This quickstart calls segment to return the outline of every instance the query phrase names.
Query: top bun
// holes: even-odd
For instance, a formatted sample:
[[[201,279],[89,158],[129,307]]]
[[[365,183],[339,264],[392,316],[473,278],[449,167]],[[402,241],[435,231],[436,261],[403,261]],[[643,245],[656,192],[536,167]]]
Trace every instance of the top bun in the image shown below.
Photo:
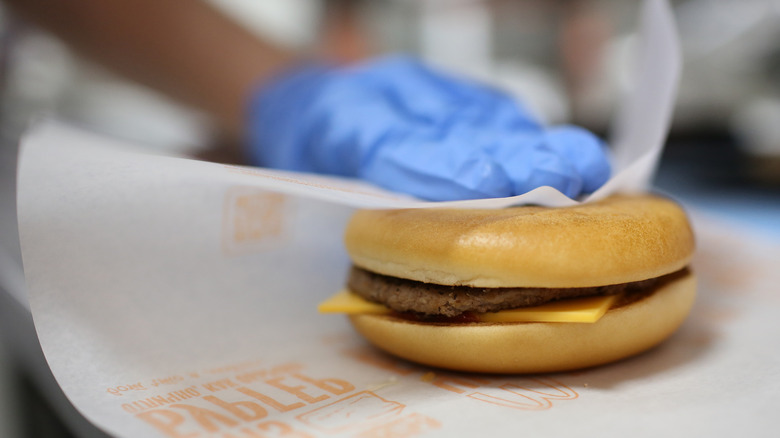
[[[553,288],[588,287],[632,282],[657,277],[677,271],[689,264],[694,248],[693,234],[684,211],[674,201],[651,195],[621,196],[591,203],[563,208],[528,206],[493,210],[449,209],[362,210],[355,214],[348,225],[345,238],[346,247],[356,266],[381,274],[429,283],[478,287],[532,287]]]

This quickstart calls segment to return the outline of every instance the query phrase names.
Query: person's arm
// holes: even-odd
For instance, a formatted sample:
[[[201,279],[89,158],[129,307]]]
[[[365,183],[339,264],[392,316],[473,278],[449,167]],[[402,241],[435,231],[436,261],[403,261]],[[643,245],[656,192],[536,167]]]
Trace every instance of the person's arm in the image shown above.
[[[36,0],[4,0],[12,9],[24,18],[59,36],[83,54],[127,77],[162,91],[166,94],[209,112],[228,132],[241,137],[245,126],[246,100],[256,85],[290,66],[293,61],[293,55],[267,41],[263,41],[203,2],[191,0],[78,0],[57,1]]]

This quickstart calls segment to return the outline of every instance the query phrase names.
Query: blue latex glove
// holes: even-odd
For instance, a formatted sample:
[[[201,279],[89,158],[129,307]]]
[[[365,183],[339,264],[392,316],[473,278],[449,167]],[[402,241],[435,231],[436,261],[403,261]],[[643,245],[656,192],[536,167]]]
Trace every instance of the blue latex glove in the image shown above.
[[[491,88],[441,74],[408,57],[391,57],[350,68],[307,67],[280,78],[261,89],[253,96],[249,110],[249,154],[252,164],[290,170],[324,173],[364,179],[382,187],[431,200],[454,200],[519,195],[543,185],[553,186],[571,198],[595,190],[609,178],[610,168],[603,145],[595,136],[580,128],[566,126],[549,129],[539,124],[523,107],[506,95]]]

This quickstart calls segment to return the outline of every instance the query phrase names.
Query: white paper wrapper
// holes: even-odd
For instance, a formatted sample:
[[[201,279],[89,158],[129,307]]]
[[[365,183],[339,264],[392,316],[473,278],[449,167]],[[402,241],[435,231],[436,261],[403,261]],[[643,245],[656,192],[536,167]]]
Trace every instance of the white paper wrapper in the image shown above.
[[[352,436],[361,437],[526,435],[654,436],[671,431],[687,435],[760,432],[779,423],[770,411],[779,404],[778,353],[745,333],[760,333],[763,339],[776,339],[780,331],[774,322],[780,302],[768,292],[779,280],[773,265],[758,264],[757,250],[778,257],[761,243],[715,241],[702,256],[705,295],[692,318],[672,341],[634,360],[582,372],[542,376],[506,377],[442,373],[379,354],[353,333],[342,317],[316,314],[316,304],[341,287],[349,262],[340,242],[345,222],[355,207],[423,207],[433,205],[347,180],[214,164],[137,152],[130,146],[54,122],[36,124],[23,143],[18,190],[19,228],[30,303],[43,351],[60,386],[79,411],[103,430],[123,437],[267,437]],[[621,190],[644,190],[652,173],[668,127],[680,57],[667,3],[648,0],[643,20],[643,52],[637,90],[619,121],[618,156],[621,170],[593,199]],[[561,206],[576,203],[548,187],[519,197],[434,204],[494,208],[523,203]],[[726,253],[743,252],[734,264],[723,261]],[[749,282],[756,278],[775,279],[768,283]]]

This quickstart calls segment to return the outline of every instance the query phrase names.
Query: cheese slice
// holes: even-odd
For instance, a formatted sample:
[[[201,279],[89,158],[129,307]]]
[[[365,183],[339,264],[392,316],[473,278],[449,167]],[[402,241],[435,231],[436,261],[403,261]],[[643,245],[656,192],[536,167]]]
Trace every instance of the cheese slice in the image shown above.
[[[571,299],[548,303],[539,306],[513,309],[496,312],[474,314],[480,322],[553,322],[592,323],[597,322],[617,300],[617,295]],[[370,302],[348,290],[342,290],[318,306],[318,312],[323,313],[368,314],[389,314],[392,310],[381,304]]]
[[[392,313],[390,309],[384,305],[368,301],[346,289],[343,289],[319,305],[317,310],[321,313],[369,314],[385,314]]]
[[[538,306],[505,310],[497,312],[477,314],[478,319],[483,322],[566,322],[595,323],[608,311],[617,299],[619,295],[607,295],[565,300],[548,303]]]

